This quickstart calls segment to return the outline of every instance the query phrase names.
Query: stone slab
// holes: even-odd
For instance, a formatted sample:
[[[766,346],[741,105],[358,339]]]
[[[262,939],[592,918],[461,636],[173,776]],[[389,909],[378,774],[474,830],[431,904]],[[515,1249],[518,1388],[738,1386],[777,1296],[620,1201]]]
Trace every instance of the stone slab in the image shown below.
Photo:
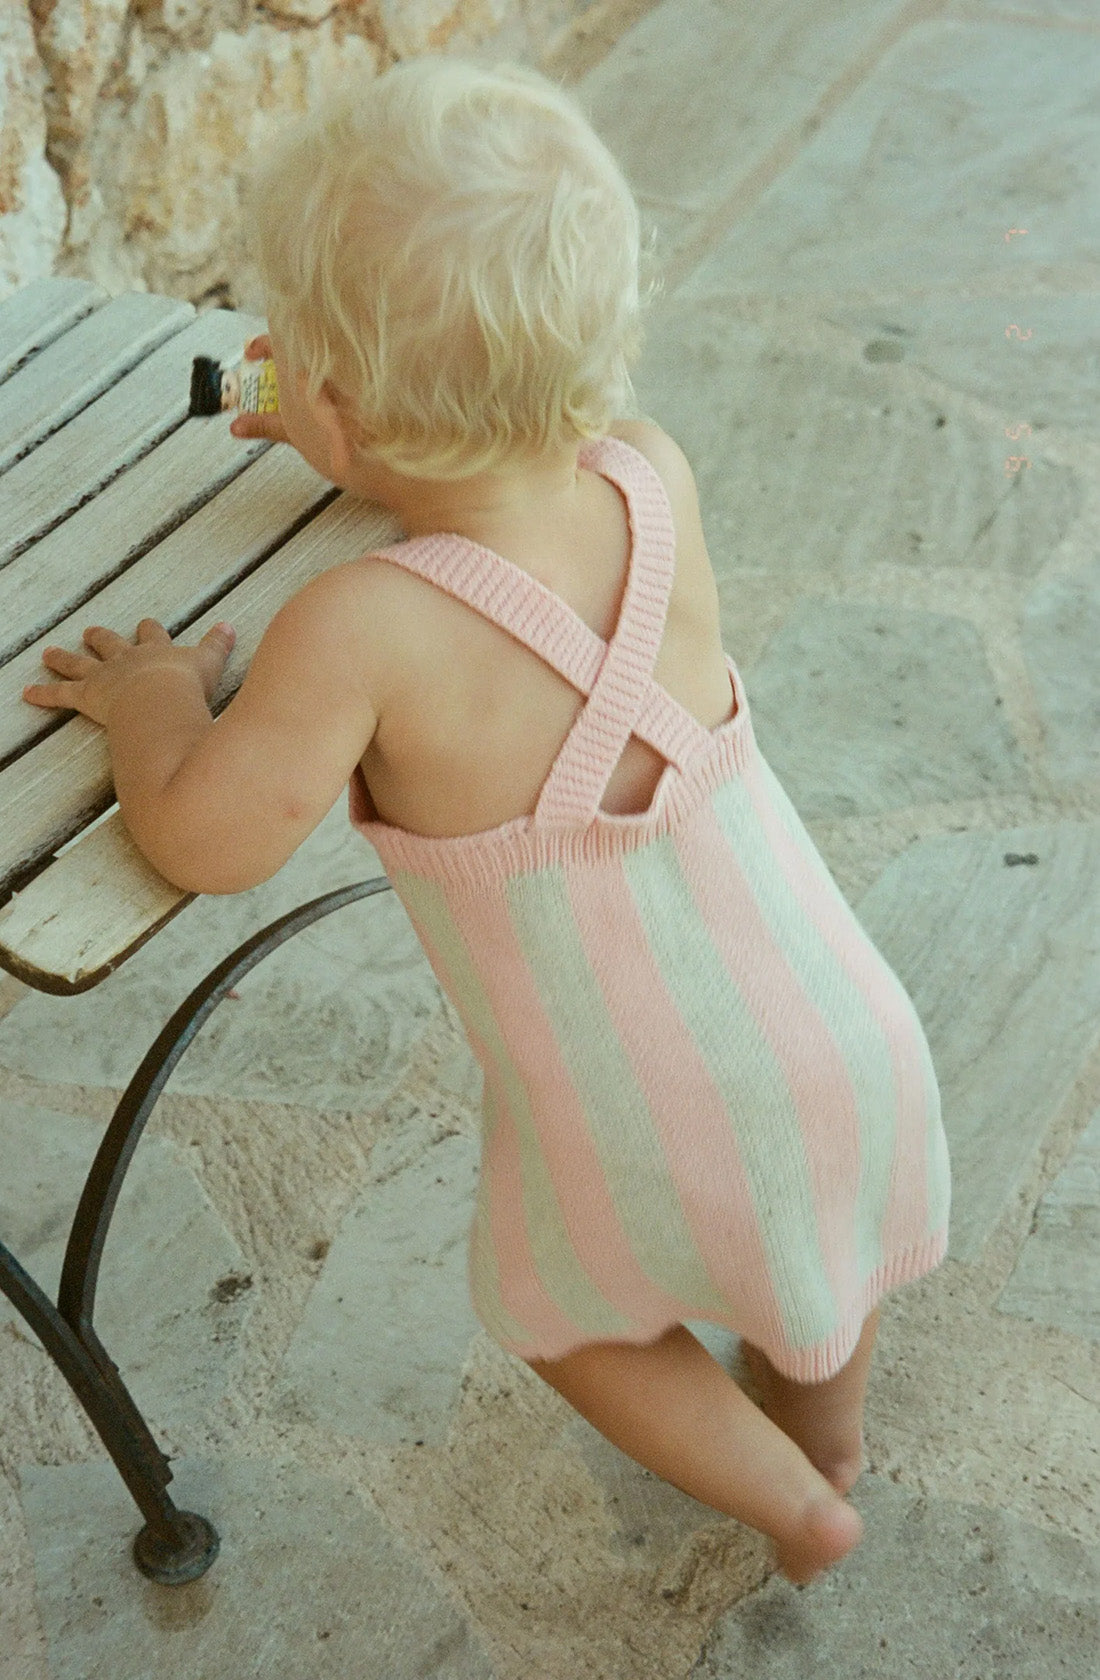
[[[693,467],[710,555],[736,624],[738,567],[850,581],[878,563],[923,573],[934,567],[995,570],[1026,578],[1035,575],[1078,523],[1085,506],[1085,485],[1072,467],[1043,459],[1037,447],[1041,434],[1026,443],[1035,468],[1005,477],[1007,452],[1021,448],[953,391],[955,362],[944,361],[942,395],[920,390],[900,376],[895,362],[935,337],[930,303],[885,301],[852,322],[852,343],[847,348],[816,322],[768,305],[765,319],[749,319],[718,276],[707,294],[683,291],[655,306],[634,380],[641,408],[676,438]],[[1030,392],[990,391],[1005,419],[1037,419]],[[967,306],[955,298],[940,307],[957,343]],[[895,360],[881,354],[884,343],[899,352]]]
[[[788,297],[929,287],[956,290],[1020,269],[1021,250],[1003,236],[1012,226],[1027,228],[1025,264],[1093,265],[1100,227],[1091,127],[1080,119],[1094,93],[1096,56],[1077,29],[1023,27],[1011,19],[948,16],[914,24],[857,74],[851,54],[846,68],[849,84],[775,180],[754,195],[728,235],[714,242],[688,284],[703,291],[717,280],[730,291]],[[709,150],[695,141],[693,165],[698,180],[730,175],[728,158],[740,152],[740,111],[736,88],[728,96],[737,127],[716,128]],[[682,92],[673,85],[652,94],[648,116],[651,134],[665,109],[671,117]],[[813,65],[806,116],[828,86],[819,63]],[[806,5],[818,53],[828,45],[818,8]],[[1003,306],[990,308],[989,332],[1003,336]],[[853,29],[864,23],[869,7],[847,8]],[[1091,331],[1079,346],[1078,370],[1095,344]],[[759,101],[772,100],[771,78],[760,81]],[[729,65],[715,57],[714,80],[728,76]],[[1027,302],[1026,276],[1014,294],[1017,305]],[[743,180],[756,160],[750,153],[736,179]],[[752,31],[769,29],[758,11]],[[1050,337],[1036,331],[1035,348]]]
[[[172,1092],[281,1102],[325,1109],[364,1111],[380,1103],[398,1081],[413,1049],[443,1007],[442,995],[401,904],[389,890],[347,907],[289,940],[240,982],[238,999],[225,999],[189,1046],[168,1084]],[[172,1012],[226,954],[281,915],[338,886],[385,875],[374,850],[350,828],[344,796],[277,876],[244,894],[198,897],[155,938],[95,989],[70,999],[29,993],[0,1023],[0,1064],[43,1081],[123,1087]]]
[[[1021,643],[1044,728],[1044,768],[1052,780],[1063,785],[1086,778],[1100,779],[1100,562],[1092,560],[1079,571],[1050,576],[1037,583],[1024,601],[1021,619]]]
[[[863,53],[865,40],[889,24],[897,8],[888,0],[790,0],[782,9],[730,7],[727,0],[665,0],[630,30],[583,79],[578,90],[597,129],[621,163],[666,256],[696,235],[708,216],[766,160],[773,147],[810,118],[825,87]]]
[[[864,1474],[850,1496],[867,1524],[863,1543],[831,1571],[800,1589],[778,1574],[719,1618],[689,1676],[694,1680],[801,1680],[810,1674],[857,1680],[1028,1680],[1095,1680],[1100,1642],[1100,1548],[979,1504],[921,1499],[886,1478]]]
[[[34,1553],[39,1607],[49,1643],[51,1680],[214,1680],[492,1680],[490,1660],[467,1618],[375,1508],[343,1482],[287,1461],[257,1459],[182,1460],[175,1462],[172,1493],[180,1507],[206,1515],[221,1536],[221,1552],[205,1576],[181,1587],[160,1586],[139,1575],[128,1552],[141,1520],[110,1463],[25,1468],[21,1473],[22,1499]]]
[[[416,1161],[366,1190],[359,1205],[343,1221],[300,1320],[273,1391],[272,1404],[279,1415],[308,1420],[330,1430],[376,1441],[439,1444],[447,1438],[469,1344],[480,1328],[469,1299],[466,1258],[479,1166],[479,1147],[473,1139],[452,1134],[431,1145]]]
[[[966,0],[966,12],[972,16],[984,13],[1003,18],[1015,16],[1032,21],[1038,19],[1094,24],[1096,15],[1093,0]]]
[[[0,1603],[3,1607],[3,1639],[0,1643],[0,1680],[51,1680],[46,1664],[46,1650],[35,1599],[30,1552],[17,1493],[12,1480],[6,1476],[0,1479]]]
[[[1098,1110],[1078,1140],[1068,1160],[1038,1204],[1030,1232],[1023,1245],[1012,1274],[996,1303],[999,1311],[1058,1327],[1070,1334],[1100,1342],[1100,1114]]]
[[[1050,427],[1095,434],[1096,417],[1087,386],[1096,364],[1094,312],[1089,295],[1047,296],[1041,277],[1056,257],[1037,258],[1028,241],[1041,230],[1042,217],[1031,208],[1031,225],[1005,244],[1009,220],[1000,229],[990,221],[976,235],[985,250],[989,273],[985,281],[972,280],[973,298],[935,292],[909,297],[886,290],[874,301],[828,302],[821,307],[821,319],[849,331],[867,362],[899,363],[918,369],[948,390],[1004,414],[1004,422],[990,427],[987,434],[999,450],[1002,488],[1012,475],[1004,463],[1015,461],[1023,483],[1049,471],[1042,455],[1042,433]],[[710,296],[712,275],[694,277]],[[733,294],[724,277],[719,284],[724,296]],[[694,295],[694,281],[683,301]]]
[[[1097,938],[1096,882],[1100,877],[1100,824],[1068,822],[941,836],[914,844],[893,861],[855,907],[858,918],[908,991],[925,1029],[939,1083],[954,1180],[949,1253],[954,1260],[975,1261],[1029,1167],[1050,1123],[1076,1080],[1100,1028],[1100,942]]]
[[[1006,724],[978,629],[959,617],[852,600],[804,600],[782,626],[745,679],[754,727],[762,752],[804,818],[870,815],[932,802],[975,799],[1029,789],[1028,767]]]
[[[143,1136],[126,1176],[104,1249],[94,1319],[96,1330],[162,1446],[207,1424],[239,1368],[239,1355],[251,1303],[248,1287],[227,1289],[224,1282],[247,1277],[240,1251],[188,1168],[184,1155],[167,1138]],[[95,1123],[6,1101],[3,1107],[4,1156],[0,1187],[0,1238],[55,1303],[64,1250],[86,1174],[101,1135]],[[0,1296],[0,1329],[12,1324],[39,1348],[38,1339],[4,1296]]]

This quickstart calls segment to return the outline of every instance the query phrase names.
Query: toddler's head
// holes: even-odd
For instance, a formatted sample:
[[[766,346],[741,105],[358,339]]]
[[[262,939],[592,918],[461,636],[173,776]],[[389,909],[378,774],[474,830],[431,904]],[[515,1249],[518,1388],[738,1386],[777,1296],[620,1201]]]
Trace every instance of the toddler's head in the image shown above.
[[[288,364],[305,374],[312,397],[327,380],[353,419],[361,443],[394,470],[425,478],[456,479],[500,467],[509,460],[603,433],[615,417],[635,412],[628,367],[640,348],[639,228],[636,204],[619,168],[570,98],[545,77],[511,65],[488,69],[456,59],[433,57],[404,62],[372,82],[344,86],[328,103],[278,136],[252,177],[251,202],[269,317]]]

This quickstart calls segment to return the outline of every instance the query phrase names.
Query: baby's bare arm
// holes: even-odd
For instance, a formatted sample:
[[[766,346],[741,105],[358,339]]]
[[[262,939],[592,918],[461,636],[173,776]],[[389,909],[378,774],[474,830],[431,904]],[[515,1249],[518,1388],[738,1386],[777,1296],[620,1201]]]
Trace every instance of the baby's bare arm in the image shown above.
[[[324,573],[284,605],[267,629],[239,691],[219,718],[194,733],[167,780],[146,773],[177,726],[178,692],[156,696],[152,677],[142,684],[141,709],[119,706],[112,715],[108,733],[121,811],[137,845],[167,879],[193,893],[231,893],[245,890],[271,877],[315,828],[343,792],[378,723],[370,690],[369,607],[364,585],[353,564]]]

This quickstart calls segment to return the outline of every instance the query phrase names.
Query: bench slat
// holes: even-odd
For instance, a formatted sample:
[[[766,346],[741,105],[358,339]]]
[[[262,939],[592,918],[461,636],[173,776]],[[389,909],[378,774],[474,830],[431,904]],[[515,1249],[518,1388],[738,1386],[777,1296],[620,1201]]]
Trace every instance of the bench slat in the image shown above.
[[[0,668],[0,761],[49,732],[63,714],[44,711],[21,700],[24,685],[50,679],[40,657],[46,644],[79,650],[84,627],[97,622],[130,636],[143,616],[155,616],[173,633],[187,634],[184,628],[313,509],[335,494],[334,488],[289,448],[266,446],[266,453],[187,520],[107,585]],[[38,544],[12,565],[39,553]],[[35,581],[48,589],[51,573]],[[195,422],[195,432],[202,434],[208,423]],[[91,504],[102,511],[106,495]]]
[[[220,358],[239,351],[242,344],[241,317],[233,311],[207,311],[147,357],[141,365],[11,468],[0,481],[5,510],[0,547],[0,566],[152,448],[187,417],[192,356],[205,352]]]
[[[55,851],[112,802],[109,758],[102,728],[77,715],[0,773],[0,846],[0,891],[39,859]],[[196,621],[185,634],[191,644],[222,618],[233,622],[239,636],[213,704],[235,692],[266,627],[284,601],[323,570],[400,538],[400,532],[390,513],[342,494],[258,570],[229,592]],[[67,791],[66,814],[59,813],[56,789],[63,784]]]
[[[137,850],[117,810],[84,836],[0,910],[0,966],[38,989],[66,996],[86,990],[100,981],[194,897],[165,881]]]
[[[261,440],[236,441],[224,428],[197,421],[173,431],[159,446],[114,480],[108,488],[0,570],[0,662],[12,659],[17,651],[48,635],[72,613],[83,609],[87,623],[99,614],[96,592],[178,526],[273,446]]]
[[[71,278],[45,278],[30,283],[0,302],[0,380],[6,379],[27,357],[46,345],[108,298],[108,294],[100,287],[83,279]]]
[[[44,348],[0,386],[0,472],[99,396],[152,350],[192,317],[191,305],[150,293],[131,293],[113,299],[68,330],[60,341]]]
[[[228,431],[229,416],[187,420],[136,462],[126,468],[97,495],[0,569],[0,663],[47,632],[182,521],[272,446],[263,440],[237,440]],[[252,317],[238,317],[244,323],[251,323]]]

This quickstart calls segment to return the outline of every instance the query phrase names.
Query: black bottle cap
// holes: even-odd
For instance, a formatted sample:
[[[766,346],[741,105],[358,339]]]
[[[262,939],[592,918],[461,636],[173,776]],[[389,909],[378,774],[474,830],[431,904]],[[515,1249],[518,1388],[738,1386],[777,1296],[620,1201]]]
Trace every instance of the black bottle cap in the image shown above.
[[[195,356],[192,365],[189,412],[193,416],[215,415],[221,412],[221,384],[222,364],[210,356]]]

